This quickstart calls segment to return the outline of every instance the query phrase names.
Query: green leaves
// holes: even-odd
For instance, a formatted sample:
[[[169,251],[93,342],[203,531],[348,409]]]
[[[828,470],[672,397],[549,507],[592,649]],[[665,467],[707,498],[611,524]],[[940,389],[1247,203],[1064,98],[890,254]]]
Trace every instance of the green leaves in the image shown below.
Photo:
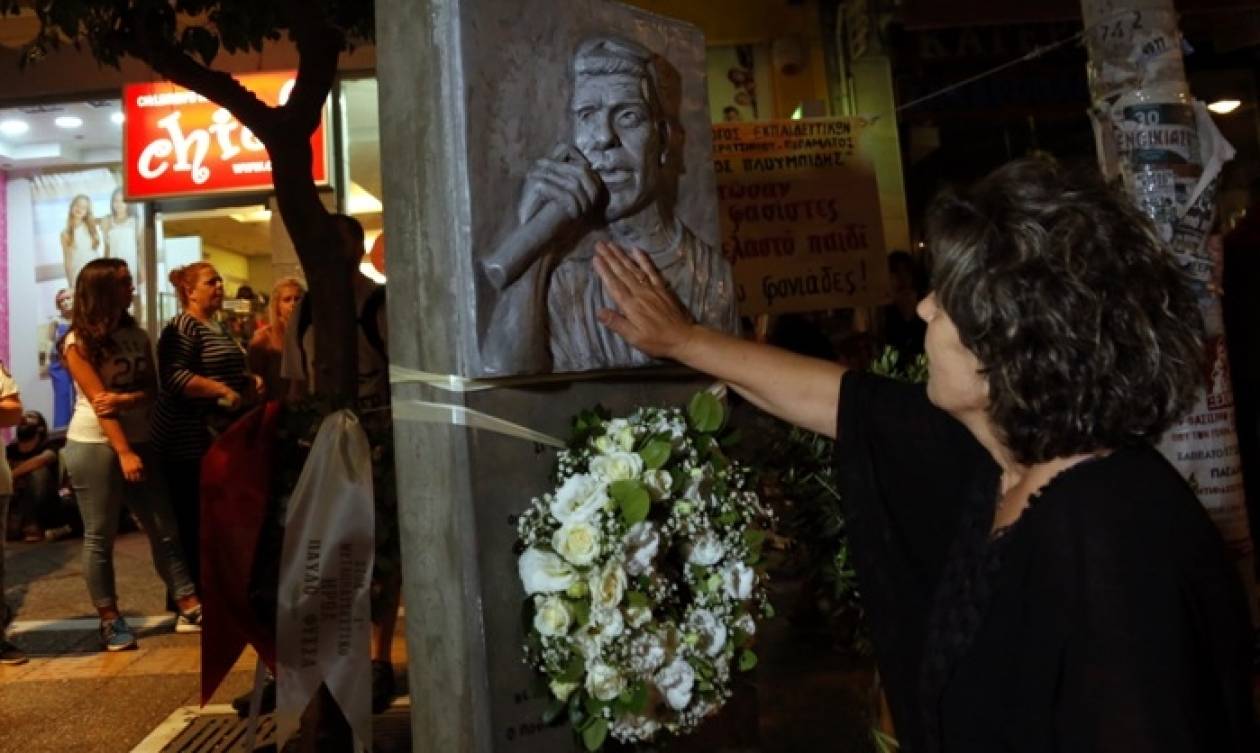
[[[582,679],[585,671],[585,666],[582,657],[575,653],[570,656],[569,660],[564,669],[555,679],[562,682],[575,683]]]
[[[744,539],[749,551],[745,563],[749,565],[753,565],[760,561],[762,554],[762,549],[766,536],[766,532],[761,530],[749,529],[744,532]]]
[[[702,433],[712,433],[720,430],[725,418],[725,411],[721,403],[715,396],[708,392],[701,392],[694,395],[689,402],[687,411],[690,424],[695,431]]]
[[[593,753],[601,749],[606,739],[608,731],[608,726],[607,721],[602,718],[594,718],[581,732],[583,743],[587,751]]]
[[[745,672],[751,670],[757,665],[758,659],[757,655],[751,650],[745,649],[740,654],[738,660],[738,669]]]
[[[648,692],[646,686],[643,682],[636,682],[621,693],[617,700],[617,704],[620,709],[626,712],[637,715],[643,713],[647,706],[648,698]]]
[[[628,526],[646,520],[650,507],[650,497],[648,492],[641,482],[633,479],[624,479],[613,483],[609,487],[610,495],[619,508],[621,516]]]
[[[672,449],[670,443],[662,439],[651,439],[638,453],[643,460],[645,468],[649,470],[657,470],[664,466],[670,459]]]

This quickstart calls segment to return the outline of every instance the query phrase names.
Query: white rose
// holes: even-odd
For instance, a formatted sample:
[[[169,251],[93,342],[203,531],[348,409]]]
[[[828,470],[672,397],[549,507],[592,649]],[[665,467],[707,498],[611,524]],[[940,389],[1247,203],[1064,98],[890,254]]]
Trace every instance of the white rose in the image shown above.
[[[576,571],[556,554],[535,548],[529,548],[518,559],[518,570],[521,581],[527,594],[559,592],[565,590],[579,580]]]
[[[598,700],[610,701],[616,698],[625,689],[626,683],[625,678],[613,667],[601,661],[587,663],[585,686],[588,692]]]
[[[693,612],[688,621],[690,627],[698,637],[697,648],[710,657],[716,657],[721,653],[727,642],[727,629],[712,611],[705,609],[698,609]]]
[[[629,575],[637,577],[650,569],[655,558],[659,552],[661,540],[656,528],[651,522],[642,521],[632,525],[623,539],[624,550],[626,558],[625,569]]]
[[[665,499],[670,495],[672,484],[672,478],[668,470],[650,470],[644,472],[642,480],[650,495],[653,500],[658,501]]]
[[[601,655],[604,643],[598,632],[598,627],[589,624],[571,636],[580,653],[589,661],[595,659]]]
[[[654,633],[640,634],[630,642],[628,665],[635,674],[648,674],[656,671],[664,663],[666,656],[666,647],[660,636]]]
[[[536,603],[533,626],[542,636],[562,636],[567,634],[572,622],[572,614],[563,600],[555,596],[539,598]]]
[[[651,610],[648,606],[641,605],[628,607],[625,611],[625,616],[632,628],[639,628],[648,623],[652,618],[652,614]]]
[[[562,524],[575,520],[588,520],[609,502],[606,483],[588,474],[578,474],[568,478],[556,492],[550,504],[550,511],[553,517]]]
[[[617,562],[609,562],[601,569],[590,574],[588,581],[592,602],[592,606],[596,609],[615,609],[620,603],[624,595],[627,584],[627,577],[625,572]]]
[[[606,455],[617,451],[618,447],[613,438],[607,435],[603,435],[594,439],[594,446],[598,453]]]
[[[598,630],[598,639],[603,643],[607,643],[624,633],[624,618],[620,610],[615,608],[606,610],[591,610],[590,620]]]
[[[691,543],[687,561],[692,564],[703,566],[710,566],[720,562],[725,553],[720,539],[710,530],[705,532]]]
[[[750,614],[745,613],[738,618],[734,623],[734,627],[746,635],[750,637],[755,635],[756,629],[755,621]]]
[[[552,544],[555,551],[562,557],[577,566],[588,566],[600,555],[600,531],[588,522],[580,520],[567,522],[553,534]]]
[[[605,436],[611,437],[616,446],[621,450],[628,452],[634,447],[635,439],[633,428],[629,422],[624,419],[614,419],[607,424]]]
[[[658,672],[654,677],[654,681],[657,687],[665,697],[669,706],[675,710],[682,710],[690,703],[695,679],[695,673],[692,667],[683,658],[677,658]]]
[[[723,583],[727,596],[733,599],[744,600],[750,598],[753,589],[755,574],[752,568],[741,562],[737,562],[726,565],[722,572]]]
[[[591,473],[611,483],[619,480],[636,479],[641,475],[643,468],[642,458],[636,453],[628,452],[615,452],[593,458],[590,462],[590,469]]]
[[[575,682],[550,681],[549,688],[554,697],[562,701],[566,701],[575,689],[580,685]]]

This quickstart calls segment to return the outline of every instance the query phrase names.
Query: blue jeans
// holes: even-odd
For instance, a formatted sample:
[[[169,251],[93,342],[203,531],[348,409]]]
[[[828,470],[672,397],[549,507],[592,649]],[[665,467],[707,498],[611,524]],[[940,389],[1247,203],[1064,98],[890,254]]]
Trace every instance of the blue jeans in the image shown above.
[[[84,443],[71,440],[67,442],[64,454],[84,523],[83,563],[88,589],[95,607],[116,607],[115,576],[113,561],[113,547],[125,494],[127,506],[140,522],[149,538],[155,569],[175,599],[195,594],[195,588],[189,576],[167,492],[167,486],[155,453],[146,444],[133,447],[144,464],[145,481],[133,484],[124,480],[116,453],[108,443]]]

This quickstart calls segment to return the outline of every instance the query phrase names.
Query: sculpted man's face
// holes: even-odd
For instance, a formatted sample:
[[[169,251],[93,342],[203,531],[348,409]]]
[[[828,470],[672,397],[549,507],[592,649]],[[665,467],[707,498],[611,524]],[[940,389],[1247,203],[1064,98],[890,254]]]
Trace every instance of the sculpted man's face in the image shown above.
[[[590,163],[608,190],[609,202],[605,212],[605,220],[611,222],[635,214],[656,199],[664,144],[645,94],[643,78],[630,74],[579,76],[576,84],[572,105],[575,145]]]

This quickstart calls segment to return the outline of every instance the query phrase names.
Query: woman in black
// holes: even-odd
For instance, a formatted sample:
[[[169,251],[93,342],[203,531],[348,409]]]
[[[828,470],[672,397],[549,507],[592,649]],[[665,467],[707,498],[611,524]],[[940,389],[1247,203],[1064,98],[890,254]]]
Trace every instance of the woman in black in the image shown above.
[[[215,432],[224,429],[241,411],[245,403],[256,401],[261,392],[261,381],[248,372],[245,351],[215,319],[224,299],[223,280],[212,264],[197,262],[171,271],[169,278],[184,311],[166,325],[159,338],[157,353],[159,368],[160,393],[153,416],[154,442],[159,449],[193,581],[200,587],[200,516],[199,495],[201,459],[209,447]]]
[[[1244,595],[1216,531],[1193,492],[1150,443],[1192,406],[1203,352],[1200,314],[1185,278],[1145,217],[1096,179],[1074,179],[1044,161],[1019,161],[995,172],[964,193],[939,196],[929,215],[934,290],[918,307],[927,325],[928,385],[903,385],[706,330],[690,322],[646,257],[601,245],[596,268],[620,310],[600,312],[603,323],[649,354],[671,358],[724,379],[759,407],[806,428],[837,438],[837,459],[863,596],[902,751],[913,753],[1256,751],[1250,692],[1251,635]]]

